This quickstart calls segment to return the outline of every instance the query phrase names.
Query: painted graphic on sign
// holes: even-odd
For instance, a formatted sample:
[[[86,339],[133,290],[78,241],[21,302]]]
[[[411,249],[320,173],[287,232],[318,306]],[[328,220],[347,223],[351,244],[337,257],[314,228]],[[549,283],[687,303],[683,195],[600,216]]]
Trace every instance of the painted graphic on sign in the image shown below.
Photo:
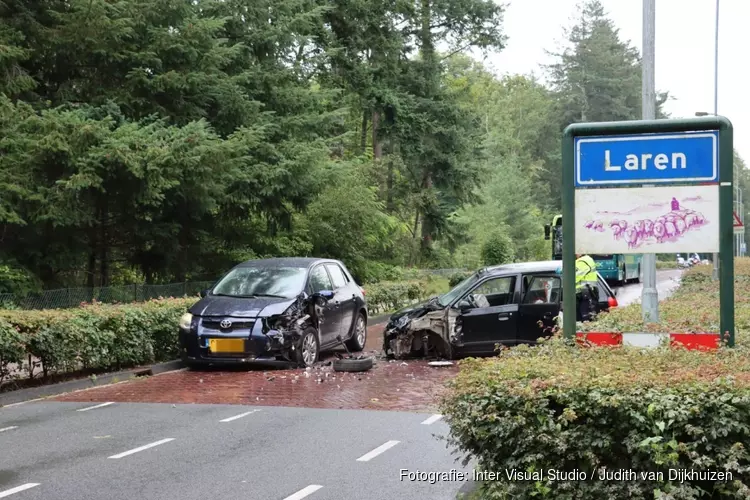
[[[576,190],[575,197],[576,239],[575,244],[576,252],[595,254],[713,252],[719,252],[719,189],[717,185],[707,186],[686,186]]]

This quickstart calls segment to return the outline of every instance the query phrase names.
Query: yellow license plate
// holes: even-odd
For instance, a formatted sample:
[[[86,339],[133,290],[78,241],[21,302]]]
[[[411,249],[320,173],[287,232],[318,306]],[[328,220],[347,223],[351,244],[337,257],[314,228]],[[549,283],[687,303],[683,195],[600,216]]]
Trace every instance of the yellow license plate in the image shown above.
[[[245,351],[245,339],[209,339],[209,351],[215,353],[241,353]]]

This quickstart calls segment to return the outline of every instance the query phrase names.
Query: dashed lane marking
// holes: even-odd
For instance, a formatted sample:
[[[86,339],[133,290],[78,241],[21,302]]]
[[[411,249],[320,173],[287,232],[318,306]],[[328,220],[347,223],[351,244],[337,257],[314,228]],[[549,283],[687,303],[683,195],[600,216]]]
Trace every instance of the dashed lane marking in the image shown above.
[[[8,431],[11,430],[19,428],[16,426],[8,426],[10,427],[0,428],[0,432]]]
[[[439,420],[443,417],[441,414],[434,414],[422,422],[420,423],[423,425],[430,425]]]
[[[140,452],[145,450],[174,440],[174,438],[167,438],[130,450],[108,457],[110,459],[117,459]]]
[[[306,487],[287,497],[283,500],[300,500],[304,498],[317,491],[323,487],[322,485],[310,485]]]
[[[357,461],[366,462],[376,457],[399,443],[399,441],[391,440],[378,447],[357,459]]]
[[[82,412],[91,410],[108,406],[114,404],[114,402],[107,402],[93,406],[88,407],[79,409],[75,411]]]
[[[4,498],[16,493],[27,490],[34,487],[39,486],[40,483],[27,483],[20,486],[3,491],[0,492],[0,498]]]
[[[244,417],[257,412],[261,410],[253,410],[247,412],[220,420],[220,422],[230,422]]]

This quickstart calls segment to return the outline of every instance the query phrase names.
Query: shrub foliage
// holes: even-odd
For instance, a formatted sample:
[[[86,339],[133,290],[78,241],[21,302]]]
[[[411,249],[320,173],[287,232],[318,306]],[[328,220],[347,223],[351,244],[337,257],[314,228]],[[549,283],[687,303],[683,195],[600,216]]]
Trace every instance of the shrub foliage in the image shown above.
[[[451,383],[442,409],[451,428],[450,442],[479,460],[479,470],[497,472],[500,480],[483,482],[482,498],[494,499],[542,497],[560,499],[643,498],[748,498],[750,481],[750,358],[745,348],[725,349],[713,353],[668,349],[641,350],[634,348],[577,348],[556,339],[536,348],[520,347],[504,351],[498,358],[462,361],[460,374]],[[690,471],[731,473],[731,480],[716,481],[675,475],[679,469]],[[524,473],[537,472],[543,475],[525,480],[509,480],[506,475],[514,470]],[[602,472],[631,471],[627,479],[599,479]],[[586,474],[587,480],[553,480],[573,471]]]

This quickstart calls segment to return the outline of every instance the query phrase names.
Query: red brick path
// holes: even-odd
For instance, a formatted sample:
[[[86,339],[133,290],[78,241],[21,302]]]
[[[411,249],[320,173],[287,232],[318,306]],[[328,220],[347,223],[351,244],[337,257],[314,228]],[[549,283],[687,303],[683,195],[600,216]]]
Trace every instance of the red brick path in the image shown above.
[[[53,399],[59,401],[100,402],[112,401],[117,402],[244,404],[249,405],[352,409],[373,409],[411,411],[434,411],[435,399],[443,389],[445,381],[457,373],[457,367],[429,367],[425,361],[392,362],[376,359],[376,365],[370,371],[361,373],[339,373],[325,366],[309,370],[266,370],[258,369],[191,371],[181,371],[63,395]],[[368,328],[367,352],[381,350],[383,324]]]

